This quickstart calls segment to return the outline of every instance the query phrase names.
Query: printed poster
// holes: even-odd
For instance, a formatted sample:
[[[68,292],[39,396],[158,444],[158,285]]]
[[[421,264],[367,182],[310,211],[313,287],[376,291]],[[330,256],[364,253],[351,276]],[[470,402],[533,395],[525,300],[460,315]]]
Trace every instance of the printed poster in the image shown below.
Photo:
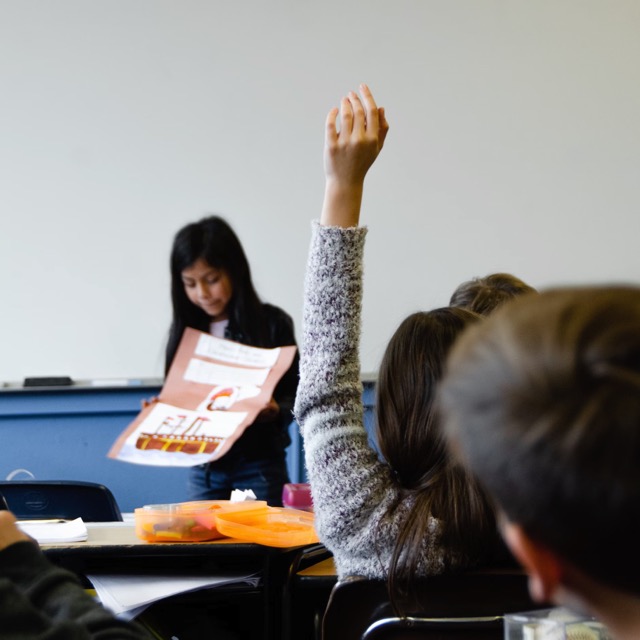
[[[222,457],[270,401],[276,384],[292,364],[297,347],[287,346],[269,349],[252,347],[187,328],[183,336],[159,397],[142,411],[118,438],[108,453],[107,457],[136,464],[163,466],[194,466]]]

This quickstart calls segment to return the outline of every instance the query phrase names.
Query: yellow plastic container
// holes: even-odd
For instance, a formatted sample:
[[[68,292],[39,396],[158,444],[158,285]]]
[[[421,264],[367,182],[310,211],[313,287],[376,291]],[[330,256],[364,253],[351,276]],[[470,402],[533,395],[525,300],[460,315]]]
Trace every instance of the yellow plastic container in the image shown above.
[[[134,510],[136,536],[150,542],[195,542],[211,540],[225,536],[217,528],[217,514],[224,512],[257,512],[266,511],[267,507],[266,502],[262,501],[232,502],[228,501],[199,501],[193,502],[149,505]]]
[[[216,516],[218,531],[224,535],[246,541],[274,547],[289,547],[315,543],[319,541],[314,526],[314,514],[306,511],[271,507],[261,511],[221,511]]]

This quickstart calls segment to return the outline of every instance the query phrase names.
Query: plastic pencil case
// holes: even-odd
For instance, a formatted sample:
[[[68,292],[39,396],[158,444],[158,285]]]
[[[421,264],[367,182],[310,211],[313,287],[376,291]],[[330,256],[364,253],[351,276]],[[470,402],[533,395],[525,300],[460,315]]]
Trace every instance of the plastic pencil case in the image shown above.
[[[291,508],[307,511],[312,511],[313,508],[310,485],[309,483],[286,483],[283,488],[283,494],[282,498],[284,507]]]
[[[227,536],[249,542],[276,547],[291,547],[319,542],[314,526],[314,517],[312,513],[286,508],[267,507],[264,511],[232,511],[221,512],[216,516],[218,531]]]
[[[562,607],[557,607],[548,609],[537,610],[520,613],[509,613],[504,616],[504,640],[535,640],[539,639],[552,640],[558,639],[577,640],[610,640],[612,636],[607,628],[592,617],[583,615]]]
[[[219,501],[204,501],[151,505],[135,509],[134,515],[136,536],[150,542],[195,542],[211,540],[225,536],[217,528],[217,514],[224,512],[261,511],[266,510],[266,502],[262,501],[233,502],[223,500]]]

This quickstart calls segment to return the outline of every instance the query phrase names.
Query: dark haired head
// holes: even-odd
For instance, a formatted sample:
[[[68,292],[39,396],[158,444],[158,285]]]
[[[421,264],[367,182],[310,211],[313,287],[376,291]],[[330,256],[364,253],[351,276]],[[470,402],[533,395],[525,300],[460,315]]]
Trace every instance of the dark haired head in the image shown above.
[[[525,293],[536,293],[535,289],[513,275],[506,273],[496,273],[480,278],[475,278],[459,285],[452,295],[450,302],[451,306],[466,308],[482,315],[487,315],[509,300]]]
[[[415,313],[403,321],[388,344],[380,369],[376,404],[378,445],[383,456],[394,472],[405,492],[415,494],[415,505],[409,520],[401,527],[389,573],[390,593],[396,593],[401,586],[409,584],[414,576],[416,567],[410,562],[428,535],[429,516],[440,519],[442,542],[462,558],[477,560],[488,549],[487,539],[497,536],[492,510],[475,481],[460,465],[452,463],[444,441],[439,418],[433,406],[445,359],[453,343],[467,326],[478,321],[480,316],[465,309],[443,308],[423,313]]]
[[[639,594],[640,554],[637,547],[640,539],[640,289],[627,287],[595,287],[548,291],[534,298],[524,297],[499,310],[480,325],[471,329],[453,349],[440,393],[447,435],[457,453],[492,493],[510,521],[519,524],[528,535],[597,580]]]
[[[252,339],[259,347],[261,339],[260,329],[261,305],[252,282],[249,264],[239,239],[228,223],[220,217],[214,215],[189,224],[180,229],[175,236],[170,256],[171,292],[173,315],[166,355],[166,370],[170,366],[185,327],[190,327],[203,331],[209,331],[210,318],[204,311],[188,300],[182,279],[182,272],[200,259],[204,260],[212,267],[225,271],[231,282],[232,288],[232,296],[228,306],[229,323],[235,333],[240,334],[246,339]]]

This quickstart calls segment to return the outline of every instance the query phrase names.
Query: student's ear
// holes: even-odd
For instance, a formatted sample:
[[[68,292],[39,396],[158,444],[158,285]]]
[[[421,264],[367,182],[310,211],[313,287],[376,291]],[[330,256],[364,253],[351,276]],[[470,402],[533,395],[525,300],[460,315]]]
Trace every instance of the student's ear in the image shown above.
[[[502,524],[502,534],[507,544],[518,561],[522,564],[529,576],[529,589],[533,598],[540,602],[553,602],[554,595],[561,583],[563,571],[563,564],[559,557],[542,545],[532,540],[519,525],[508,522]]]

